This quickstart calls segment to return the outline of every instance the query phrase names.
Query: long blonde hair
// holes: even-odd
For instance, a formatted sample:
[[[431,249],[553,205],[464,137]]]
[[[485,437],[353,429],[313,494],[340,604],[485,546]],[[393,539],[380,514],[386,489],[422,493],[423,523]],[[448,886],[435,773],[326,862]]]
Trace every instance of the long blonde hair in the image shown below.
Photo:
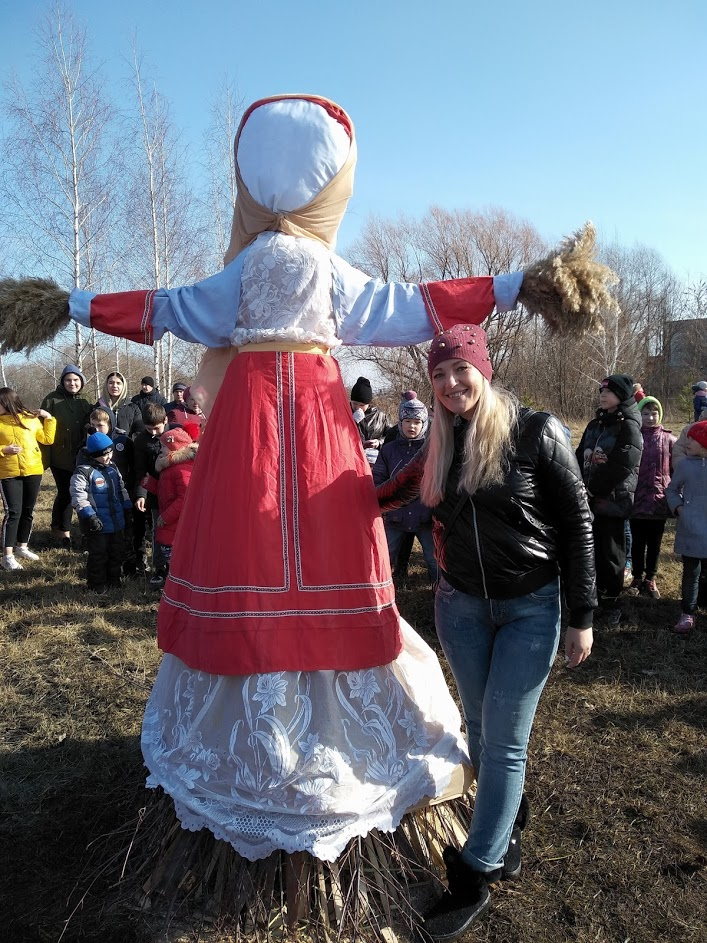
[[[466,429],[458,491],[473,495],[477,490],[501,483],[504,477],[506,460],[510,447],[513,430],[518,417],[519,405],[514,395],[500,387],[493,387],[485,379],[472,417]],[[454,415],[438,400],[428,442],[424,472],[421,484],[421,499],[428,507],[434,507],[442,501],[454,455]]]

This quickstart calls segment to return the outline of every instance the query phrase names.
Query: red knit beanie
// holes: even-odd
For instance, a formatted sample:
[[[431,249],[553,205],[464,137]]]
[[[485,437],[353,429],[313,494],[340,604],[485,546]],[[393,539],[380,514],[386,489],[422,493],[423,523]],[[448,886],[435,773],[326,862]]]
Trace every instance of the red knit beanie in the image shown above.
[[[475,325],[457,325],[438,335],[433,340],[428,355],[428,371],[431,377],[434,368],[441,362],[452,359],[459,359],[467,361],[477,368],[482,375],[490,382],[493,375],[493,370],[488,353],[486,332],[480,327]]]
[[[700,421],[693,424],[689,429],[687,433],[687,436],[697,441],[699,445],[707,449],[707,421]]]
[[[160,437],[160,442],[171,452],[191,445],[199,437],[200,428],[198,424],[194,423],[185,423],[185,424],[166,431]]]

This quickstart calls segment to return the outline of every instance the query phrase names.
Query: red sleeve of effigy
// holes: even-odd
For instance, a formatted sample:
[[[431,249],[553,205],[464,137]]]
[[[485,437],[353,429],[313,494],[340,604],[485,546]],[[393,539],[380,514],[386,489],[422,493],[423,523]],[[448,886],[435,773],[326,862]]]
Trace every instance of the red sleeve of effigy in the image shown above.
[[[485,276],[436,282],[420,283],[420,288],[428,314],[437,332],[445,331],[457,324],[480,324],[493,310],[495,303],[494,299],[493,276]]]
[[[120,337],[140,343],[149,345],[153,343],[153,333],[151,324],[154,290],[149,291],[132,291],[97,295],[91,300],[90,313],[91,327],[102,333]]]

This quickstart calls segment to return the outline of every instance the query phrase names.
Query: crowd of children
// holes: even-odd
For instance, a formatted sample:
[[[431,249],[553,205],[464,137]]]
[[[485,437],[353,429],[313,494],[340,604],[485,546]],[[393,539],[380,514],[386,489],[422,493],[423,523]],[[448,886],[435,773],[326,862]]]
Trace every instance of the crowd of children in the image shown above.
[[[660,599],[657,577],[661,546],[668,517],[677,517],[675,550],[683,559],[682,614],[672,631],[684,636],[694,628],[696,608],[707,603],[707,382],[693,385],[695,421],[684,428],[678,439],[663,426],[663,405],[626,374],[614,374],[601,381],[598,411],[584,431],[576,452],[592,507],[600,612],[611,626],[624,620],[620,600],[627,563],[632,577],[626,594]],[[150,377],[143,378],[140,394],[129,401],[124,377],[116,371],[107,376],[101,399],[90,412],[68,485],[71,505],[77,512],[87,559],[86,576],[88,588],[99,595],[120,584],[122,577],[147,572],[147,537],[152,534],[152,569],[149,585],[158,590],[164,586],[177,527],[205,418],[185,383],[174,383],[173,401],[163,406]],[[28,547],[34,501],[14,494],[42,479],[38,464],[28,457],[55,443],[56,419],[43,407],[36,415],[25,409],[16,394],[8,388],[0,405],[0,479],[5,508],[3,569],[22,569],[16,558],[38,559]],[[430,420],[427,408],[412,390],[402,394],[396,427],[388,424],[383,412],[371,406],[372,393],[369,381],[360,376],[351,392],[351,411],[360,428],[373,412],[379,434],[374,444],[368,430],[360,432],[364,448],[377,447],[372,472],[376,486],[397,475],[425,446]],[[418,501],[383,517],[393,569],[415,537],[420,543],[430,583],[437,580],[430,510]],[[58,412],[69,396],[74,407],[84,379],[73,365],[66,366],[55,399]],[[65,378],[77,381],[67,394]]]
[[[166,577],[177,525],[198,444],[200,423],[170,424],[163,405],[146,397],[140,416],[140,430],[133,439],[120,429],[113,427],[110,413],[100,407],[90,413],[86,444],[79,454],[71,482],[72,505],[77,512],[87,554],[87,586],[99,595],[120,584],[121,577],[133,575],[146,569],[145,536],[149,529],[153,532],[151,588],[161,589]]]
[[[81,535],[80,547],[86,555],[86,583],[91,592],[101,595],[120,584],[123,577],[147,572],[147,539],[152,532],[152,571],[149,585],[158,590],[164,585],[179,515],[198,446],[197,442],[204,417],[185,383],[174,384],[169,418],[151,377],[143,377],[140,394],[128,400],[126,380],[117,370],[109,374],[103,386],[103,394],[93,409],[80,394],[86,381],[76,366],[66,365],[55,393],[45,398],[44,403],[54,407],[60,421],[44,407],[35,413],[25,408],[14,389],[0,389],[0,490],[4,508],[2,569],[22,570],[21,560],[40,559],[27,545],[31,533],[34,509],[44,468],[51,467],[58,489],[52,516],[53,532],[60,535],[62,548],[71,550],[70,519],[72,509],[77,513]]]

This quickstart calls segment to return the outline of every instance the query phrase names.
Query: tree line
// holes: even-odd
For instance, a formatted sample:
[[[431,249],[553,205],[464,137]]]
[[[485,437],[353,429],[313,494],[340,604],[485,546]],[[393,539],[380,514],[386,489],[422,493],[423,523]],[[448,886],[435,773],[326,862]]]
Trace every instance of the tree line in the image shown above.
[[[690,411],[690,385],[699,379],[707,379],[707,281],[687,284],[678,279],[658,253],[649,247],[602,246],[600,255],[620,276],[615,290],[617,309],[603,313],[601,331],[589,336],[552,336],[540,320],[527,318],[523,311],[493,314],[486,324],[496,377],[527,404],[554,412],[568,421],[583,419],[595,405],[597,384],[610,373],[629,373],[673,412]],[[349,260],[361,269],[386,280],[420,281],[516,272],[550,248],[533,225],[500,208],[446,210],[433,206],[420,218],[387,219],[371,216],[349,251]],[[413,388],[428,402],[432,395],[425,367],[425,347],[412,347],[393,350],[374,348],[356,351],[357,360],[366,359],[393,393]]]
[[[55,4],[37,23],[36,54],[31,81],[23,82],[12,73],[3,88],[4,133],[1,141],[0,201],[5,209],[0,220],[4,249],[0,250],[0,268],[6,276],[39,275],[53,277],[62,287],[97,291],[167,288],[196,281],[219,269],[229,234],[235,193],[233,139],[243,106],[232,83],[226,79],[212,101],[211,118],[199,159],[206,180],[200,192],[194,191],[196,161],[181,142],[170,107],[135,39],[124,67],[124,92],[119,103],[109,94],[105,70],[93,59],[87,32],[64,4]],[[63,357],[78,364],[98,387],[107,353],[114,352],[114,369],[120,361],[122,347],[74,325],[32,359],[56,374],[56,362]],[[153,374],[159,386],[170,389],[173,378],[189,362],[201,357],[183,349],[188,346],[170,336],[153,346],[149,370],[145,371],[145,349],[123,352],[123,362],[142,362],[142,370]],[[13,373],[12,365],[0,363],[5,375]]]
[[[226,79],[213,96],[209,124],[198,161],[182,143],[165,98],[135,37],[125,61],[125,87],[119,104],[109,92],[104,70],[92,57],[87,32],[61,2],[51,8],[38,24],[34,76],[27,84],[11,74],[4,91],[5,132],[1,143],[0,200],[3,204],[0,270],[6,275],[50,275],[63,287],[102,291],[171,287],[196,281],[219,269],[228,242],[236,189],[233,142],[244,105],[233,83]],[[606,312],[602,332],[590,337],[551,337],[543,325],[518,313],[493,314],[487,325],[497,377],[529,403],[553,410],[568,420],[585,416],[600,378],[614,372],[629,372],[666,403],[676,403],[686,385],[707,375],[706,341],[707,283],[683,284],[653,249],[612,245],[603,247],[604,259],[619,273],[619,312]],[[545,240],[532,224],[500,208],[446,210],[433,206],[420,219],[369,217],[359,237],[344,254],[356,267],[385,280],[415,281],[497,274],[517,270],[546,251]],[[34,354],[32,372],[0,362],[3,383],[10,376],[38,383],[43,371],[57,379],[63,357],[83,368],[98,392],[107,368],[126,370],[131,389],[147,371],[166,392],[175,379],[194,374],[202,350],[168,336],[149,353],[138,345],[101,338],[75,324],[49,347]],[[356,348],[341,357],[371,363],[393,401],[403,389],[414,388],[425,398],[430,397],[422,347],[390,350]],[[200,192],[194,190],[197,163],[203,172]]]

